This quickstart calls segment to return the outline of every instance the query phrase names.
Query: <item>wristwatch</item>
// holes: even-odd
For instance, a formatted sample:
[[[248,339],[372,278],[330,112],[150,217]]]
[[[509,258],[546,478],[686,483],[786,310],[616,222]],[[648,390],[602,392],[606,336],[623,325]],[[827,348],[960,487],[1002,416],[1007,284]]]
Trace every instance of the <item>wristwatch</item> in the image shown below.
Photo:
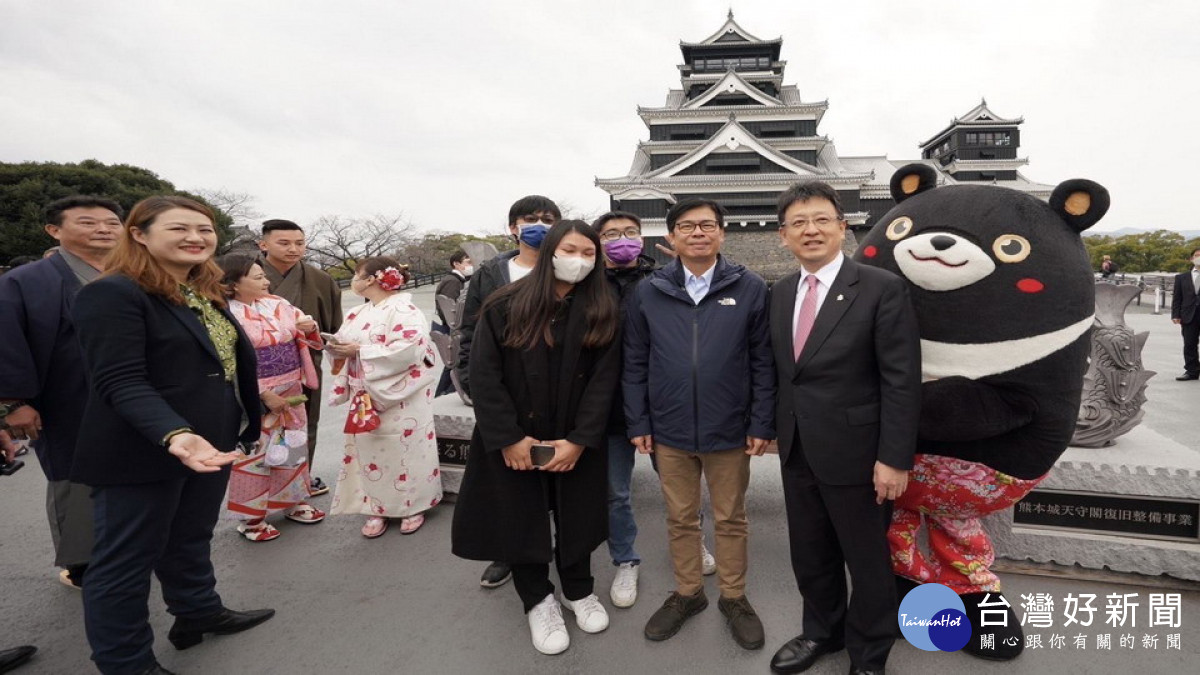
[[[18,399],[12,399],[8,400],[0,401],[0,418],[6,417],[14,411],[27,405],[26,401]]]

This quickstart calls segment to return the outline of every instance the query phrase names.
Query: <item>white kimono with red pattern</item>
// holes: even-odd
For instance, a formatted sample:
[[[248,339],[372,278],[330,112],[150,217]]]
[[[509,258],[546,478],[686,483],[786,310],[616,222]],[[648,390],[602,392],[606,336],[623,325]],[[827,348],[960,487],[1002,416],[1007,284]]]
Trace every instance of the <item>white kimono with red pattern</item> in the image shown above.
[[[432,407],[434,392],[442,366],[429,336],[429,321],[411,301],[410,293],[395,293],[376,305],[368,302],[351,312],[336,335],[340,342],[359,344],[358,356],[346,360],[334,378],[330,405],[344,405],[358,390],[367,392],[382,421],[378,429],[358,435],[346,434],[344,455],[330,510],[331,514],[356,514],[394,518],[418,515],[440,502],[442,493]],[[335,372],[342,359],[334,361]]]

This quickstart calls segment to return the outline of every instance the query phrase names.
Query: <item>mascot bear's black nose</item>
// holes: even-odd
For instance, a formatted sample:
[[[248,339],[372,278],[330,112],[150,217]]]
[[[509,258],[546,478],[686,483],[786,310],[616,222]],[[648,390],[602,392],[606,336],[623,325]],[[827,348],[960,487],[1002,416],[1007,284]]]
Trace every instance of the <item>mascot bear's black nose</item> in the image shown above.
[[[933,247],[939,251],[945,250],[951,247],[956,243],[954,238],[944,235],[937,235],[930,240]]]

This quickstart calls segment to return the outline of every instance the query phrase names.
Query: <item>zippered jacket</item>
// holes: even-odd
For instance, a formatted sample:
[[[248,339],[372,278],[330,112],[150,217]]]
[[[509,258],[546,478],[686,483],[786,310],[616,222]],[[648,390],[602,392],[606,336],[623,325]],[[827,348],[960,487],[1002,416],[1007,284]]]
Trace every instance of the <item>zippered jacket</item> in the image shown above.
[[[760,276],[719,256],[709,291],[697,305],[685,290],[685,269],[677,259],[638,284],[626,303],[622,383],[628,438],[652,434],[654,442],[690,452],[713,452],[746,446],[746,436],[774,440],[775,375],[768,328],[768,288]]]

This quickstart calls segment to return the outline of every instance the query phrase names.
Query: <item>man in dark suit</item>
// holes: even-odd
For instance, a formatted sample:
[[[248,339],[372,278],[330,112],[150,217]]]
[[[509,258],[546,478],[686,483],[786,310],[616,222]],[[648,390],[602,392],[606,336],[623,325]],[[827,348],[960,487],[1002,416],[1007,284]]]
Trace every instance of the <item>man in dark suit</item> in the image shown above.
[[[1200,380],[1200,355],[1197,348],[1200,343],[1200,311],[1197,311],[1197,292],[1200,287],[1200,249],[1194,249],[1191,255],[1192,269],[1175,276],[1171,310],[1172,321],[1181,327],[1184,345],[1184,374],[1175,379],[1181,381]]]
[[[800,261],[801,269],[773,285],[770,301],[771,338],[778,379],[776,421],[793,568],[803,599],[803,633],[782,646],[770,662],[774,672],[795,673],[808,669],[821,655],[848,648],[852,672],[882,672],[896,632],[897,601],[886,534],[890,518],[890,502],[904,492],[915,449],[920,400],[920,349],[917,323],[904,280],[888,272],[856,263],[841,252],[846,224],[837,192],[824,182],[796,184],[781,195],[778,207],[781,240]],[[850,570],[853,595],[848,597],[844,566]]]
[[[55,564],[63,568],[58,578],[69,587],[80,588],[93,545],[92,506],[89,487],[68,480],[87,394],[82,358],[70,312],[80,288],[102,275],[105,260],[120,237],[122,209],[114,200],[91,196],[71,196],[51,202],[45,209],[45,231],[59,242],[58,253],[0,276],[0,421],[9,425],[15,438],[31,440],[47,480],[47,511],[55,554]]]

